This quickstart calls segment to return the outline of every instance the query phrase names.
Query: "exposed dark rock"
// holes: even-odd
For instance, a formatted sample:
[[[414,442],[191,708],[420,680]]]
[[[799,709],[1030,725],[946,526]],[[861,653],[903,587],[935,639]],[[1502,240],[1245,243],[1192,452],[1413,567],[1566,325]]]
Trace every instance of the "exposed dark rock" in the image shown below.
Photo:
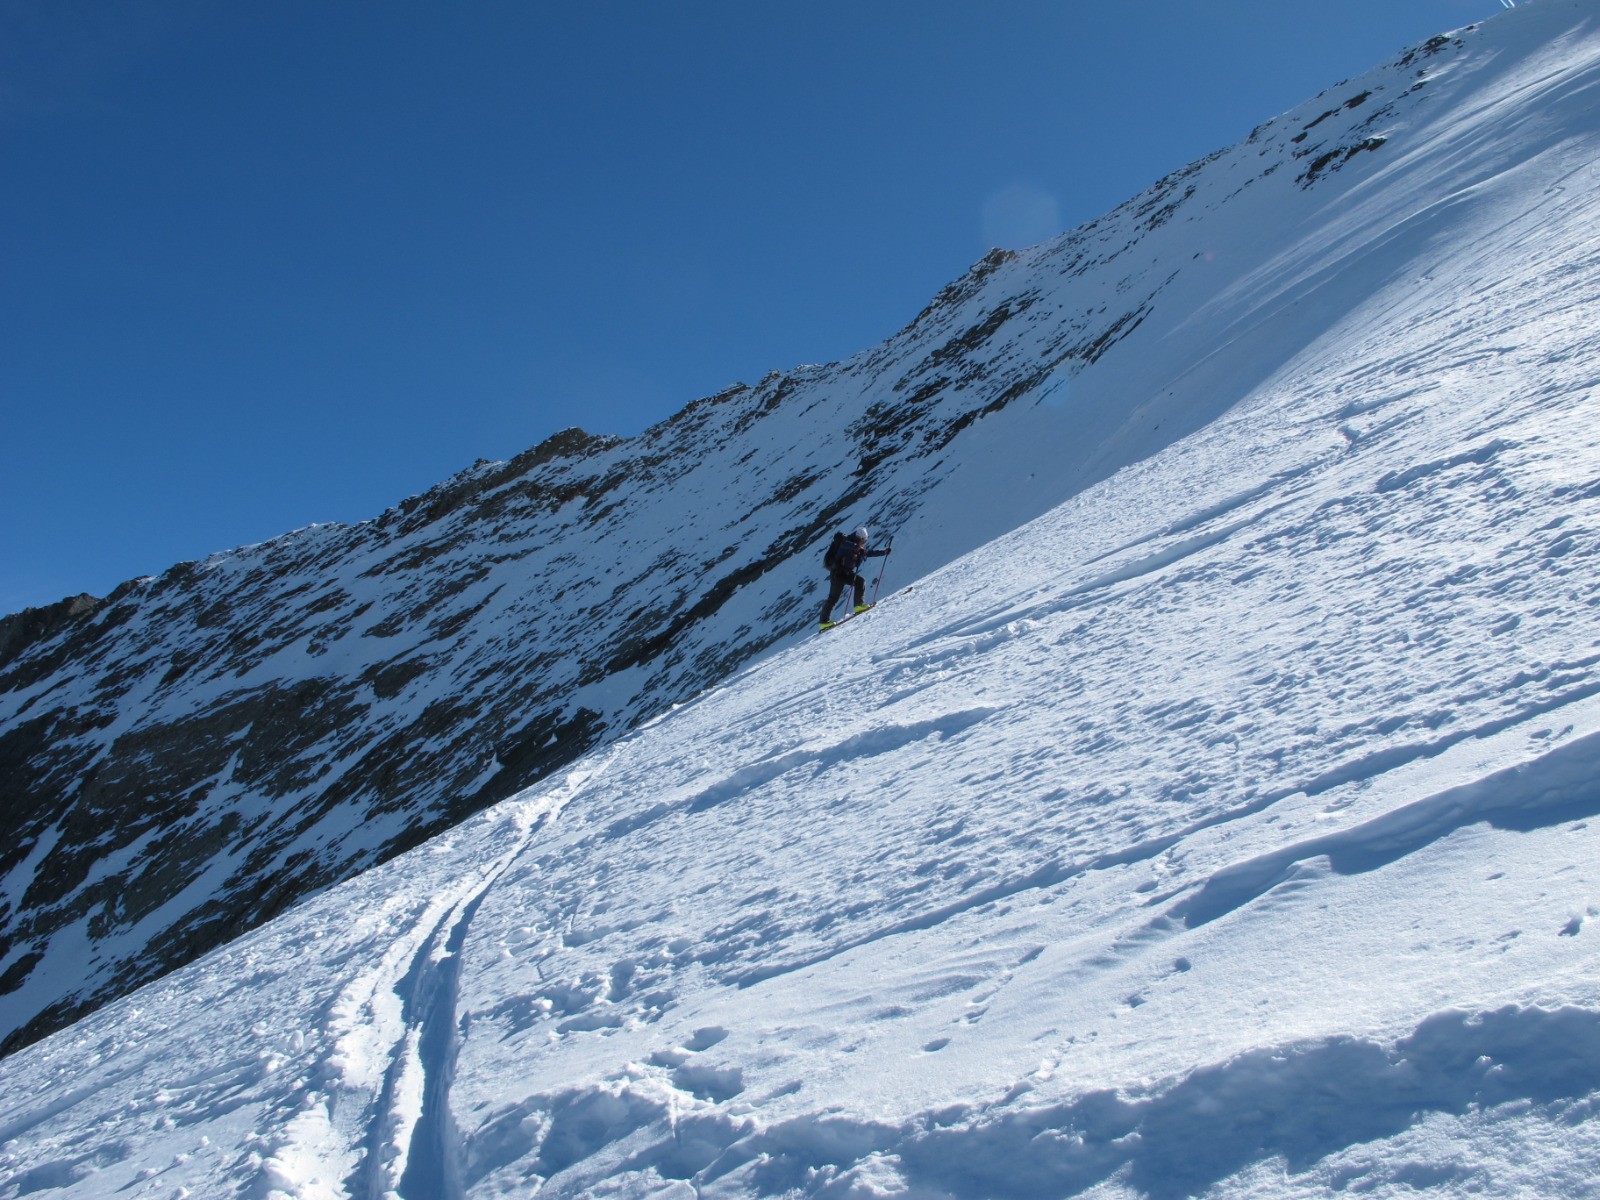
[[[1336,169],[1361,152],[1376,150],[1385,144],[1387,139],[1383,137],[1369,137],[1353,145],[1329,151],[1316,158],[1300,176],[1297,181],[1304,186],[1309,186],[1316,181],[1319,175],[1326,170]]]
[[[97,598],[84,593],[41,608],[30,608],[16,614],[0,618],[0,669],[7,665],[33,644],[54,636],[70,623],[81,620],[95,612],[104,603]]]

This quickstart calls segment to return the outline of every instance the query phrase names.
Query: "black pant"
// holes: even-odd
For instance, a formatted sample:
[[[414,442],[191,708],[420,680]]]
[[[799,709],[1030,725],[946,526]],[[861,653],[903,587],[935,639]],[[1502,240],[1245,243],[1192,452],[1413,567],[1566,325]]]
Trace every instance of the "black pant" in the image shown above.
[[[830,622],[833,610],[844,589],[853,585],[855,606],[859,607],[864,603],[865,593],[865,581],[862,575],[833,573],[830,576],[830,590],[822,612],[822,623]]]

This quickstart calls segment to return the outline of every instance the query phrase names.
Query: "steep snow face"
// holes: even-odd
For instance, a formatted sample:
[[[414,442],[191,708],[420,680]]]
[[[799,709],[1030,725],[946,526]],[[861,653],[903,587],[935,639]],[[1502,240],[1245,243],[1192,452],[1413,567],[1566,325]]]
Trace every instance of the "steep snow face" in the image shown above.
[[[0,1063],[0,1195],[1062,1197],[1592,1195],[1600,1145],[1600,792],[1600,345],[1600,22],[1589,2],[1542,0],[1338,89],[1101,223],[971,278],[945,307],[1014,305],[1015,345],[1035,351],[1058,337],[1087,252],[1148,261],[1102,303],[1137,316],[950,440],[879,410],[883,487],[924,488],[896,543],[921,577],[858,621],[778,650],[471,820]],[[1054,486],[1071,496],[939,570],[921,571],[943,549],[1044,504]],[[894,344],[831,373],[881,381]],[[811,410],[783,402],[764,417],[798,437]],[[777,595],[750,583],[724,606],[756,614]],[[941,363],[992,362],[975,336]],[[1108,234],[1167,218],[1112,253]],[[791,606],[812,603],[796,567]]]

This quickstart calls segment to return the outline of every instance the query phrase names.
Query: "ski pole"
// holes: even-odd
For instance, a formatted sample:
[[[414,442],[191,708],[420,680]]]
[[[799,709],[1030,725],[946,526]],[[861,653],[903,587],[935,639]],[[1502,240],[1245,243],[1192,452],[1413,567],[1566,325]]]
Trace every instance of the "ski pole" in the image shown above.
[[[884,560],[874,584],[872,600],[872,607],[876,604],[881,583],[886,570],[889,557],[892,552],[892,534],[884,555]]]

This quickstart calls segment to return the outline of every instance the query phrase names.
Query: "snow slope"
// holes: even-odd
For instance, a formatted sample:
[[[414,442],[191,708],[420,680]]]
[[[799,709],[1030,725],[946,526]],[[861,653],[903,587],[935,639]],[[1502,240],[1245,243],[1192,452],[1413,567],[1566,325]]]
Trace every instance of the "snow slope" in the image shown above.
[[[1255,131],[1248,140],[1179,171],[1098,221],[1028,253],[992,252],[896,336],[841,363],[798,368],[697,401],[642,436],[623,441],[566,430],[506,463],[481,463],[367,523],[315,527],[127,583],[102,602],[84,597],[0,623],[0,1046],[6,1054],[547,776],[773,649],[805,636],[816,615],[817,547],[835,527],[864,521],[900,533],[895,574],[909,580],[938,568],[1225,415],[1340,322],[1380,321],[1373,286],[1428,278],[1438,256],[1494,227],[1486,205],[1523,202],[1529,194],[1511,174],[1577,150],[1592,119],[1581,78],[1542,78],[1521,46],[1477,30],[1433,41]],[[1549,15],[1549,38],[1583,38],[1581,9]]]
[[[529,789],[0,1063],[0,1196],[1089,1196],[1600,1195],[1600,789],[1600,347],[1600,9],[1589,0],[1540,0],[1330,92],[1163,186],[1108,224],[1166,216],[1134,243],[1161,298],[1106,353],[1063,359],[1027,395],[971,423],[969,447],[942,482],[968,499],[904,512],[895,556],[916,586],[834,633],[795,641]],[[1011,316],[1026,321],[1105,233],[1092,228],[992,267],[977,286],[1042,298]],[[947,566],[924,568],[986,521],[1016,526]]]

